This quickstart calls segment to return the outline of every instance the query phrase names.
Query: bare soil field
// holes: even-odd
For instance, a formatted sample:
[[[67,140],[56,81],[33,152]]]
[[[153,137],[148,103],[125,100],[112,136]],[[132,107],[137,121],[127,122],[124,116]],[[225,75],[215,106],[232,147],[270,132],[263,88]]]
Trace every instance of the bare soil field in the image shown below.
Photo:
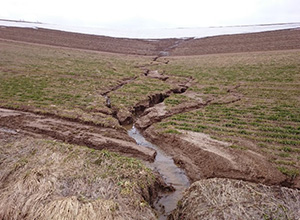
[[[295,49],[300,49],[299,43],[300,39],[300,29],[290,29],[292,30],[268,31],[270,32],[255,33],[241,34],[220,36],[203,38],[204,39],[195,39],[181,44],[177,47],[172,50],[171,55],[175,56],[202,55],[206,54],[227,53],[247,52],[262,51],[284,50]]]
[[[55,210],[58,205],[64,207],[63,216],[72,218],[77,212],[86,218],[100,215],[93,209],[99,206],[106,214],[107,219],[133,219],[132,214],[136,214],[136,219],[143,219],[143,214],[149,219],[155,219],[159,213],[154,210],[153,201],[158,198],[158,191],[173,189],[164,185],[158,176],[131,157],[150,162],[155,159],[156,151],[136,144],[124,127],[134,125],[150,140],[172,157],[177,165],[183,168],[189,178],[195,185],[188,189],[184,197],[170,218],[177,219],[194,219],[187,215],[190,209],[197,211],[194,216],[211,216],[199,205],[187,206],[193,195],[206,204],[199,189],[211,185],[207,178],[226,178],[222,184],[228,188],[233,200],[250,187],[250,194],[254,191],[263,196],[248,199],[255,204],[270,195],[276,197],[277,206],[289,204],[284,193],[276,194],[277,190],[288,192],[288,198],[299,200],[300,178],[300,99],[300,49],[300,29],[214,37],[201,39],[170,39],[153,41],[115,38],[71,33],[41,29],[11,28],[0,28],[0,141],[1,151],[0,164],[1,168],[0,207],[0,218],[9,219],[14,211],[25,206],[14,219],[31,218],[44,219],[48,217],[58,218]],[[51,178],[55,187],[40,188],[36,194],[27,182],[46,182]],[[110,196],[100,195],[96,188],[104,182],[108,188],[119,193]],[[77,172],[70,173],[68,169],[58,169],[64,166],[57,158],[61,158],[71,169],[86,169],[87,176],[80,176]],[[266,205],[264,210],[255,210],[257,216],[271,215],[277,211],[273,206]],[[299,216],[294,205],[282,219],[292,219]],[[233,189],[236,185],[232,179],[238,179],[242,187],[240,193]],[[21,196],[23,200],[8,207],[10,200]],[[212,214],[216,219],[226,219],[219,216],[228,216],[227,212]],[[92,196],[85,190],[89,184],[96,190]],[[37,166],[47,160],[42,172],[36,172]],[[71,184],[74,191],[65,193],[66,185]],[[9,196],[20,183],[23,188]],[[47,198],[42,207],[36,204],[43,198]],[[278,187],[264,186],[259,192],[259,184],[274,185]],[[89,155],[90,151],[96,153],[100,160]],[[46,158],[50,155],[55,159],[52,164]],[[83,192],[73,193],[82,186]],[[137,196],[139,200],[133,201],[129,199]],[[228,211],[234,216],[235,208]],[[48,173],[56,172],[55,178]],[[139,186],[140,176],[144,179]],[[61,153],[61,148],[69,150]],[[99,172],[94,168],[100,165]],[[66,183],[62,177],[69,178]],[[110,151],[119,152],[121,156]],[[80,147],[84,145],[92,149]],[[31,157],[37,153],[38,157]],[[48,193],[51,188],[55,190]]]
[[[128,54],[148,55],[155,56],[161,51],[173,45],[176,39],[170,39],[155,41],[133,39],[117,38],[101,36],[73,33],[54,30],[44,29],[18,28],[8,27],[4,27],[0,29],[0,38],[4,39],[28,42],[49,45],[66,47],[99,51],[106,52]]]
[[[4,39],[28,42],[49,45],[91,50],[116,53],[157,56],[163,51],[175,56],[198,55],[208,54],[246,52],[300,49],[299,40],[300,42],[300,30],[298,29],[271,31],[258,33],[240,34],[193,39],[182,40],[178,39],[168,39],[146,40],[118,38],[92,35],[73,33],[53,30],[43,29],[19,28],[9,27],[2,27],[0,30],[0,38]]]

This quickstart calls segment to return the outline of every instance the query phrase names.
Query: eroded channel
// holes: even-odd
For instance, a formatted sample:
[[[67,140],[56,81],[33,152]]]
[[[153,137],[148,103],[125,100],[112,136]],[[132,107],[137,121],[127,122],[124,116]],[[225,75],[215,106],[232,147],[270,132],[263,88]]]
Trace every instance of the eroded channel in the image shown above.
[[[185,173],[182,169],[176,166],[172,158],[164,153],[159,147],[147,141],[137,129],[133,126],[128,132],[129,136],[135,139],[137,144],[146,147],[151,148],[157,151],[157,154],[154,163],[148,163],[149,167],[160,174],[163,178],[167,184],[173,186],[176,190],[173,192],[167,193],[161,196],[155,204],[155,208],[160,212],[159,220],[167,219],[167,217],[176,207],[178,201],[182,198],[182,194],[185,189],[189,187],[190,183],[188,178]]]

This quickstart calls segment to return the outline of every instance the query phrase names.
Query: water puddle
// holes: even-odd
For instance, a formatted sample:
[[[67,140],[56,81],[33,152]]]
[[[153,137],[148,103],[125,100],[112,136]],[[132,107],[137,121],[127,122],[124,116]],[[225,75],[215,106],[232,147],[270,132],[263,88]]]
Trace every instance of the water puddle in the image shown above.
[[[147,141],[134,126],[128,131],[129,136],[135,139],[136,143],[139,145],[151,148],[156,150],[157,154],[156,158],[154,162],[147,165],[154,170],[159,172],[167,184],[171,185],[175,188],[175,192],[170,193],[162,195],[162,197],[156,202],[155,206],[157,210],[162,210],[161,213],[163,213],[159,216],[159,220],[165,220],[170,213],[176,208],[178,201],[182,198],[182,194],[185,189],[189,187],[190,183],[184,171],[180,168],[176,166],[172,158],[168,156],[157,146]]]

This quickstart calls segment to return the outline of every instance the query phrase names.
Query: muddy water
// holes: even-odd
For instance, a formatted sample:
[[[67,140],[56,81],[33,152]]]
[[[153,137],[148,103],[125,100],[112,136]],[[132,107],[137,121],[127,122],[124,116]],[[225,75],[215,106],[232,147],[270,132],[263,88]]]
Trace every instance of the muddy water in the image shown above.
[[[167,184],[171,185],[175,188],[175,192],[170,193],[162,195],[162,197],[156,202],[155,206],[158,210],[162,212],[158,219],[162,220],[167,219],[167,217],[176,207],[178,201],[182,198],[182,194],[185,189],[189,187],[190,184],[188,179],[183,170],[176,166],[172,158],[168,156],[157,146],[147,141],[134,126],[127,133],[133,138],[134,138],[138,145],[140,145],[154,149],[158,152],[154,162],[148,164],[152,169],[158,171],[164,179]]]

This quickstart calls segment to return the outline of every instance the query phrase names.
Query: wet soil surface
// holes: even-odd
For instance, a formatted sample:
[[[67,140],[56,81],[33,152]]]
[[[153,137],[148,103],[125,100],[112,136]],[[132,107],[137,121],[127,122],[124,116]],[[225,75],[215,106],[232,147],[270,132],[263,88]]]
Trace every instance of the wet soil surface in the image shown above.
[[[126,131],[119,131],[108,128],[103,128],[96,126],[83,124],[53,117],[38,115],[31,113],[0,108],[0,139],[5,140],[13,139],[13,136],[28,136],[50,138],[74,144],[85,145],[92,148],[99,149],[107,149],[115,152],[119,152],[126,155],[131,156],[150,161],[154,160],[156,154],[155,150],[140,146],[137,145],[132,138],[127,135]]]
[[[184,39],[171,39],[147,40],[119,38],[83,34],[44,29],[18,28],[12,27],[0,28],[0,38],[4,39],[49,45],[66,47],[116,53],[143,55],[158,56],[156,59],[161,56],[166,56],[170,55],[174,56],[197,55],[207,54],[226,53],[241,52],[262,51],[279,50],[300,49],[300,29],[296,29],[272,31],[258,33],[230,35],[211,37],[196,39],[192,38]]]
[[[152,169],[160,174],[164,180],[166,184],[172,187],[173,190],[168,193],[164,193],[158,200],[155,204],[156,209],[160,212],[159,220],[167,219],[167,216],[177,207],[177,203],[182,197],[183,191],[189,187],[190,183],[188,178],[186,175],[184,170],[180,168],[175,164],[173,159],[164,152],[158,147],[147,141],[134,126],[128,131],[129,136],[135,139],[136,143],[141,146],[150,148],[156,150],[157,154],[154,162],[148,164]]]
[[[187,131],[181,131],[181,134],[169,134],[163,133],[151,126],[142,133],[154,143],[159,143],[161,148],[169,155],[173,156],[176,163],[181,167],[186,170],[189,177],[193,182],[205,178],[220,177],[245,180],[255,182],[263,183],[269,185],[276,185],[291,186],[293,183],[288,182],[287,178],[268,162],[267,158],[251,150],[242,150],[230,148],[230,144],[228,143],[212,139],[208,135],[200,133]]]

